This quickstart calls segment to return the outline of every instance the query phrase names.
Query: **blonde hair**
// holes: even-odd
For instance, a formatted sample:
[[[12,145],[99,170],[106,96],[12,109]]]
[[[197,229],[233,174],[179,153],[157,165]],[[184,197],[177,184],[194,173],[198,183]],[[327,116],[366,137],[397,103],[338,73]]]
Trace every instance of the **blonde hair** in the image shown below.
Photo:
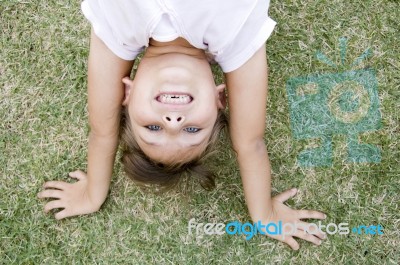
[[[158,162],[151,159],[141,150],[134,136],[129,117],[128,108],[124,107],[122,111],[121,118],[121,130],[120,141],[123,153],[121,159],[126,175],[141,187],[147,188],[151,185],[156,185],[160,191],[166,191],[176,186],[184,176],[193,176],[197,178],[201,186],[208,191],[215,187],[215,175],[204,165],[204,161],[215,151],[220,134],[227,128],[228,122],[227,116],[223,110],[219,110],[217,118],[215,123],[206,149],[197,157],[191,161],[185,162],[175,162],[168,164]]]

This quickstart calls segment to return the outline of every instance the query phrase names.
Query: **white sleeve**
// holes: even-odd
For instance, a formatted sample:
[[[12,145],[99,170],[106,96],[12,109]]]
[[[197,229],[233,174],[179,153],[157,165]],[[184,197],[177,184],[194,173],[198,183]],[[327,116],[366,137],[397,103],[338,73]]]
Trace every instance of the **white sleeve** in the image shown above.
[[[268,14],[269,1],[260,0],[249,16],[236,36],[216,55],[215,59],[225,73],[233,71],[240,67],[252,57],[255,53],[267,40],[273,31],[276,24],[276,22],[269,17]]]
[[[81,3],[81,8],[84,15],[88,20],[91,24],[95,33],[115,55],[119,57],[124,60],[134,60],[138,54],[142,51],[142,47],[132,47],[125,44],[118,39],[117,35],[113,29],[111,25],[113,25],[108,21],[104,10],[98,0],[86,0]]]

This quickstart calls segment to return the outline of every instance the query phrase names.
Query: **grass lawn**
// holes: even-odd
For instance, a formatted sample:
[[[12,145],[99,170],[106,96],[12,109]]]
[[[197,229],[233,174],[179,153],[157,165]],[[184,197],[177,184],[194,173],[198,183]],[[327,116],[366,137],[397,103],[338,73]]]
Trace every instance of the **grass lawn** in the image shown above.
[[[204,223],[227,223],[236,219],[243,223],[250,221],[245,202],[238,168],[233,154],[223,138],[219,153],[211,163],[219,176],[215,190],[207,193],[194,183],[188,181],[188,192],[172,192],[162,195],[144,193],[123,175],[120,164],[116,163],[110,194],[100,211],[94,214],[57,221],[52,216],[43,213],[44,202],[36,197],[44,182],[52,179],[67,180],[68,172],[78,169],[85,170],[88,128],[86,81],[86,66],[90,26],[81,13],[79,1],[31,0],[0,0],[0,179],[0,264],[400,264],[400,216],[399,211],[400,189],[400,153],[399,149],[400,117],[400,3],[396,0],[271,1],[270,16],[279,23],[267,44],[269,67],[269,99],[267,110],[265,138],[272,165],[274,194],[296,186],[300,193],[287,203],[298,209],[315,209],[327,213],[328,217],[323,224],[347,222],[351,226],[381,224],[384,228],[384,235],[332,234],[319,248],[300,239],[301,248],[296,253],[281,243],[259,235],[247,241],[244,236],[230,235],[196,236],[188,233],[188,221],[192,218]],[[291,127],[286,83],[289,78],[318,73],[338,73],[369,68],[375,70],[381,118],[381,128],[360,133],[361,141],[380,148],[380,163],[347,163],[346,135],[333,134],[332,166],[303,167],[298,164],[297,157],[302,150],[319,144],[317,140],[295,139]],[[341,62],[339,38],[347,37],[347,55],[342,66]],[[373,54],[352,68],[351,63],[369,47]],[[318,60],[315,55],[318,50],[339,67],[335,68]],[[216,79],[222,80],[221,70],[214,66]]]

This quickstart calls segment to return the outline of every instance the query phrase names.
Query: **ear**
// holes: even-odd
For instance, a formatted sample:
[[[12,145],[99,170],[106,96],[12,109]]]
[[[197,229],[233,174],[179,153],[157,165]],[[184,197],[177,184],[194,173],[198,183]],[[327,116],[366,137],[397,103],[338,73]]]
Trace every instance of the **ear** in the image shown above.
[[[133,86],[133,81],[128,77],[126,77],[122,79],[122,81],[124,85],[124,98],[122,102],[123,107],[124,106],[128,105],[130,92]]]
[[[227,104],[225,89],[225,84],[221,84],[216,87],[219,98],[218,99],[218,108],[221,109],[225,109]]]

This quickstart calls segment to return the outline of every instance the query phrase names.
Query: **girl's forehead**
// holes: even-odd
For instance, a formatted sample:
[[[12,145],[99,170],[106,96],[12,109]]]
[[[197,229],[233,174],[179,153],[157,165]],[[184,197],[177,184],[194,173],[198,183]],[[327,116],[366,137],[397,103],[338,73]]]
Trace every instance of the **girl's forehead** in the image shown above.
[[[186,163],[195,160],[200,157],[207,147],[207,143],[195,146],[191,146],[185,147],[178,146],[174,148],[170,148],[174,145],[173,144],[167,145],[146,145],[142,146],[138,143],[144,153],[151,159],[158,162],[166,164]]]

